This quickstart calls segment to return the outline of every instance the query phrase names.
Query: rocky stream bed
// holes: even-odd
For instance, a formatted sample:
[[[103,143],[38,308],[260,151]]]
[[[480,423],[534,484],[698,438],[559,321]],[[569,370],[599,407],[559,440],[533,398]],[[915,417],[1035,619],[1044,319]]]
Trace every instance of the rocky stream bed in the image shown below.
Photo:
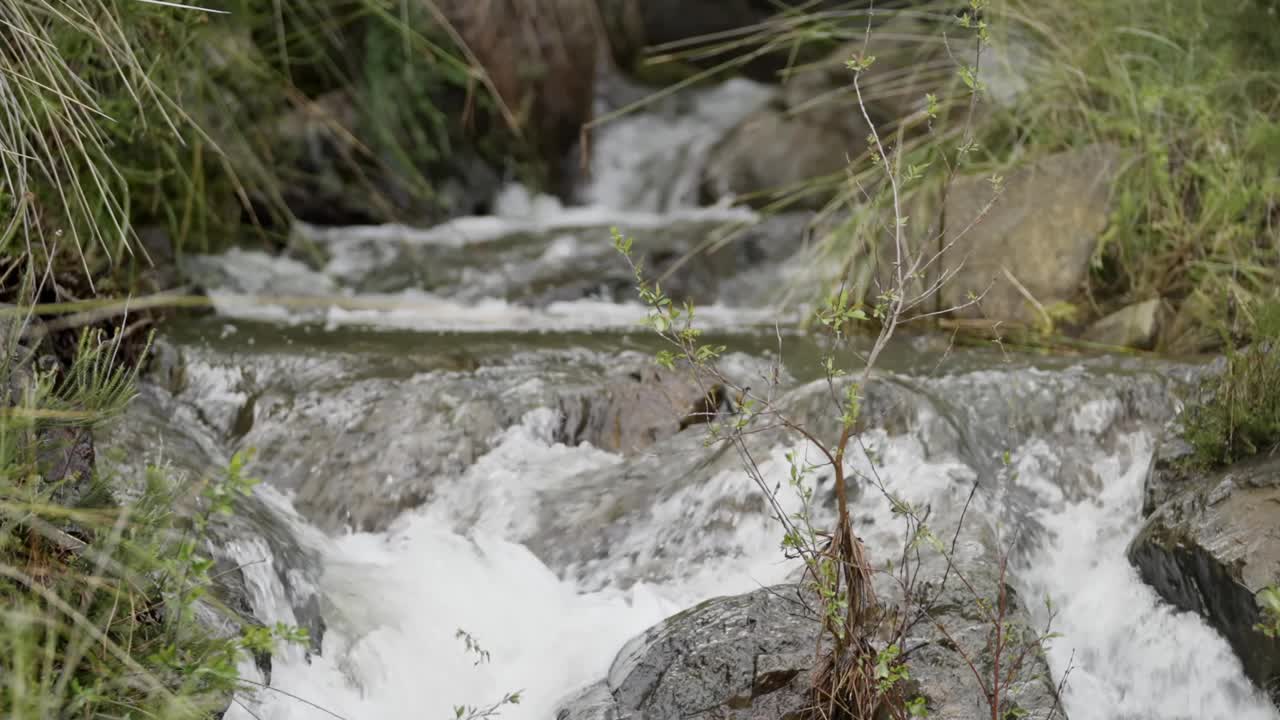
[[[793,328],[801,309],[778,291],[806,279],[805,212],[759,220],[750,210],[696,206],[703,163],[722,136],[770,97],[759,85],[739,79],[621,122],[602,135],[587,207],[574,207],[509,188],[490,217],[464,218],[439,227],[299,228],[297,245],[281,257],[246,251],[189,259],[182,270],[214,299],[215,311],[167,327],[152,371],[124,422],[98,441],[134,465],[158,461],[195,476],[226,464],[232,452],[254,448],[250,471],[265,482],[219,530],[223,591],[250,621],[305,625],[314,640],[246,670],[270,688],[231,706],[227,717],[293,720],[329,717],[370,720],[447,717],[458,704],[484,705],[516,689],[524,699],[502,717],[568,720],[790,717],[800,709],[814,658],[817,623],[803,613],[795,566],[780,553],[781,531],[735,453],[707,446],[702,428],[679,422],[701,398],[688,380],[653,368],[658,343],[635,324],[645,311],[630,300],[630,275],[609,244],[609,227],[621,226],[675,290],[698,300],[710,335],[729,347],[722,369],[749,382],[780,362],[782,402],[816,428],[837,423],[819,373],[816,341]],[[1249,590],[1277,573],[1276,465],[1268,459],[1220,477],[1175,481],[1147,475],[1196,365],[1117,357],[1031,357],[903,335],[887,352],[865,402],[867,457],[849,460],[907,501],[928,509],[937,535],[956,538],[958,569],[989,594],[1000,589],[996,557],[1009,553],[1012,618],[1061,633],[1013,678],[1010,701],[1028,717],[1082,720],[1277,719],[1264,691],[1276,679],[1278,648],[1253,636]],[[1062,261],[1053,276],[1025,278],[1049,295],[1089,258],[1111,157],[1104,147],[1050,162],[1018,185],[1034,196],[1037,182],[1081,188],[1049,211],[999,216],[973,242],[1051,252]],[[986,635],[972,597],[952,584],[937,605],[950,636],[926,627],[908,637],[908,664],[933,718],[969,720],[988,712],[964,656],[982,657]],[[900,555],[903,526],[881,493],[859,486],[853,519],[874,559]],[[786,451],[813,451],[767,431],[748,441],[766,480],[786,482]],[[454,635],[459,628],[475,635],[491,659],[478,665]],[[946,568],[935,559],[921,565],[926,582],[940,583]],[[829,513],[830,480],[816,477],[820,511]]]

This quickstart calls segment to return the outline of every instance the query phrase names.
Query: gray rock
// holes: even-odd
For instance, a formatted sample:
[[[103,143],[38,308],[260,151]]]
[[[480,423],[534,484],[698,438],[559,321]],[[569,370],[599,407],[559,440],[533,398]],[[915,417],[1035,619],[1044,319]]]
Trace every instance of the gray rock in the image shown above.
[[[1105,145],[1093,145],[1049,156],[1007,177],[1004,191],[984,217],[981,213],[995,198],[987,177],[967,177],[956,182],[949,192],[946,207],[946,251],[936,272],[955,273],[939,292],[940,308],[959,308],[957,316],[1035,324],[1043,321],[1040,312],[1026,294],[1045,307],[1075,299],[1084,283],[1098,239],[1107,226],[1112,183],[1120,168],[1119,149]],[[981,297],[980,304],[970,304],[970,297]],[[1011,274],[1022,288],[1009,280]]]
[[[1196,475],[1185,467],[1183,463],[1193,454],[1193,448],[1181,436],[1176,419],[1167,427],[1153,456],[1144,485],[1144,499],[1142,513],[1143,518],[1147,518],[1167,501],[1185,491],[1196,479]]]
[[[615,700],[620,718],[653,719],[696,717],[753,718],[774,720],[794,715],[806,706],[808,681],[820,626],[795,587],[779,586],[743,595],[709,601],[666,620],[628,643],[618,655],[608,675],[608,686]],[[763,657],[763,673],[758,663]]]
[[[704,202],[711,203],[728,196],[753,205],[768,205],[782,193],[794,192],[803,185],[812,184],[818,191],[806,191],[800,199],[801,206],[814,208],[821,207],[833,196],[849,163],[865,150],[868,127],[859,114],[842,110],[843,119],[837,124],[823,124],[824,118],[815,112],[794,113],[786,105],[775,103],[753,114],[736,127],[711,150],[704,172],[701,191]]]
[[[1167,324],[1170,313],[1168,306],[1163,300],[1157,298],[1127,306],[1099,320],[1089,328],[1084,337],[1091,342],[1118,347],[1131,347],[1145,349],[1153,347],[1162,328]]]
[[[1243,663],[1246,674],[1280,706],[1280,639],[1268,638],[1254,627],[1261,619],[1255,596],[1260,589],[1280,583],[1280,459],[1261,456],[1212,473],[1186,473],[1162,494],[1166,497],[1130,545],[1129,558],[1145,581],[1174,607],[1202,615],[1229,643]]]
[[[563,702],[556,715],[556,720],[620,720],[619,710],[616,702],[613,697],[606,680],[602,680],[589,686]]]
[[[773,720],[802,717],[809,704],[820,627],[814,612],[813,598],[791,584],[708,601],[666,620],[628,643],[616,658],[606,680],[587,689],[563,705],[557,720],[663,720],[678,718],[720,718]],[[966,720],[982,716],[985,700],[960,652],[929,623],[922,623],[909,640],[908,667],[934,718]],[[952,636],[982,667],[986,633],[971,601],[963,601],[962,593],[942,593],[934,616],[950,630]],[[1048,673],[1042,658],[1033,652],[1012,683],[1008,706],[1028,711],[1026,717],[1046,718],[1056,703],[1053,688],[1039,679]]]

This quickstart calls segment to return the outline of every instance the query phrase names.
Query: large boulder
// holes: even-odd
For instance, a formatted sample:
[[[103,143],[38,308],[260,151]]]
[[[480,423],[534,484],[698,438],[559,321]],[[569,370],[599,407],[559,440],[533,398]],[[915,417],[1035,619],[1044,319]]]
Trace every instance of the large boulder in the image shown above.
[[[607,678],[564,703],[556,720],[665,720],[673,718],[752,720],[799,719],[808,707],[820,627],[813,612],[813,598],[793,584],[710,600],[666,620],[628,643],[615,659]],[[973,602],[945,594],[935,606],[934,617],[950,630],[947,638],[924,622],[909,639],[908,667],[920,694],[928,703],[929,717],[945,720],[969,720],[991,713],[959,647],[987,671],[990,659],[984,651],[986,633]],[[1026,711],[1019,717],[1047,718],[1056,704],[1054,687],[1041,679],[1049,674],[1040,656],[1035,654],[1016,675],[1008,695],[1007,712]]]
[[[1049,307],[1078,299],[1100,236],[1107,226],[1112,185],[1121,165],[1118,149],[1107,145],[1091,145],[1045,157],[1005,178],[1003,193],[997,197],[987,176],[971,176],[958,180],[947,192],[945,236],[940,246],[945,251],[927,279],[930,283],[942,272],[948,279],[937,294],[938,309],[957,308],[956,316],[1010,321],[1033,326],[1045,322]]]
[[[948,312],[962,320],[1011,323],[1039,328],[1055,320],[1062,304],[1079,300],[1100,237],[1107,226],[1112,185],[1121,165],[1119,149],[1108,145],[1092,145],[1044,157],[1003,179],[1001,193],[993,185],[989,174],[962,176],[943,189],[938,182],[909,195],[902,212],[909,220],[903,235],[910,258],[921,258],[922,271],[906,279],[906,297],[930,296],[916,308],[920,312]],[[895,286],[896,239],[879,227],[869,227],[865,214],[832,215],[815,232],[854,247],[848,270],[855,294],[871,303]],[[890,227],[891,218],[879,218]]]
[[[1246,674],[1280,705],[1280,639],[1269,638],[1254,627],[1262,620],[1255,596],[1260,589],[1280,583],[1280,459],[1262,456],[1211,472],[1197,472],[1178,465],[1176,458],[1183,453],[1175,446],[1158,455],[1148,482],[1147,507],[1157,506],[1129,548],[1129,557],[1141,575],[1165,600],[1181,610],[1198,613],[1225,638],[1242,661]]]

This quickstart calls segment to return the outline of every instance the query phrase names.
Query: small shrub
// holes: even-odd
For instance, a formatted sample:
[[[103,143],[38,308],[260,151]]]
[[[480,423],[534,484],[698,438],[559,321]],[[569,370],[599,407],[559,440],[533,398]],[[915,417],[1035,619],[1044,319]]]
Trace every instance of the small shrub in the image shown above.
[[[1244,349],[1230,351],[1227,356],[1225,370],[1206,379],[1199,389],[1200,399],[1185,410],[1183,422],[1184,437],[1194,450],[1189,460],[1196,468],[1207,469],[1229,464],[1269,450],[1280,444],[1280,355],[1274,348],[1274,340],[1267,340]]]
[[[73,363],[64,372],[47,363],[38,369],[22,364],[0,364],[0,382],[12,391],[0,412],[0,714],[15,720],[142,717],[164,720],[203,720],[217,717],[243,688],[238,667],[253,655],[270,652],[277,641],[305,642],[305,633],[289,627],[264,628],[243,623],[227,613],[212,594],[212,560],[206,551],[212,518],[231,512],[234,497],[248,493],[254,482],[243,475],[244,457],[237,456],[221,476],[195,486],[175,483],[161,468],[148,468],[138,499],[121,506],[114,501],[111,489],[119,484],[106,462],[95,460],[90,430],[118,415],[133,396],[134,368],[118,361],[123,332],[110,340],[86,330]],[[69,438],[74,451],[89,458],[70,474],[48,459],[48,441]],[[216,630],[209,613],[225,615],[231,622]]]

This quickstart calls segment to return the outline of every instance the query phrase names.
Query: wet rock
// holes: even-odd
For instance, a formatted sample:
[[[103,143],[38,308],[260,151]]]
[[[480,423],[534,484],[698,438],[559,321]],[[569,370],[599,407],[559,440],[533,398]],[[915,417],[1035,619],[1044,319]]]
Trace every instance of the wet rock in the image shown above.
[[[1118,148],[1095,144],[1046,157],[1004,179],[1004,191],[984,217],[982,213],[995,197],[987,177],[967,177],[956,182],[949,192],[946,206],[947,238],[939,272],[955,274],[939,291],[940,309],[961,308],[954,313],[961,317],[1013,321],[1032,325],[1043,321],[1035,302],[1043,307],[1074,301],[1086,279],[1090,261],[1099,238],[1107,226],[1112,183],[1121,166]],[[972,297],[981,297],[980,303],[971,303]]]
[[[146,366],[146,374],[149,379],[155,382],[172,394],[181,393],[186,383],[185,368],[181,351],[175,344],[166,338],[161,337],[154,340],[151,346]]]
[[[795,586],[780,586],[738,596],[713,599],[672,617],[629,642],[618,654],[603,684],[590,688],[559,711],[558,720],[721,718],[772,720],[796,716],[807,704],[807,686],[820,628]]]
[[[1261,456],[1214,472],[1184,473],[1154,499],[1168,498],[1157,507],[1129,548],[1129,558],[1141,575],[1165,600],[1181,610],[1198,613],[1225,638],[1242,661],[1246,674],[1280,706],[1280,639],[1269,638],[1254,628],[1261,618],[1254,594],[1265,587],[1280,583],[1280,460]],[[1167,471],[1155,484],[1170,481]]]
[[[1176,419],[1166,429],[1153,455],[1147,477],[1144,483],[1144,495],[1142,513],[1143,518],[1147,518],[1166,502],[1184,492],[1195,483],[1198,475],[1184,464],[1193,455],[1193,448],[1181,436]]]
[[[925,556],[919,575],[920,596],[931,601],[930,618],[947,629],[945,633],[928,619],[919,620],[908,633],[905,653],[910,674],[929,710],[928,717],[946,720],[965,720],[991,716],[991,710],[969,662],[984,675],[984,684],[989,687],[996,660],[990,645],[992,623],[978,603],[997,608],[1002,585],[996,554],[982,543],[971,541],[961,543],[955,555],[956,566],[948,576],[942,556]],[[1000,718],[1021,717],[1042,720],[1052,717],[1067,719],[1057,696],[1057,681],[1033,638],[1046,630],[1033,624],[1028,607],[1011,587],[1004,585],[1003,591],[1008,610],[1004,619],[1011,639],[1000,657],[1004,689]],[[877,577],[877,592],[882,599],[900,595],[887,575]],[[966,582],[958,582],[955,573],[963,573]]]
[[[582,690],[562,704],[556,715],[556,720],[622,720],[617,704],[610,691],[607,681],[601,681]]]
[[[1084,337],[1091,342],[1118,347],[1130,347],[1149,350],[1154,344],[1162,328],[1168,322],[1169,310],[1164,301],[1158,298],[1127,306],[1099,320],[1089,328]]]
[[[427,502],[442,479],[459,477],[500,439],[504,429],[521,423],[530,411],[542,409],[536,430],[550,440],[557,426],[552,409],[562,397],[582,397],[600,386],[604,370],[591,353],[566,353],[553,360],[532,359],[500,339],[494,342],[501,361],[479,363],[474,357],[457,357],[455,338],[410,336],[317,333],[309,346],[277,338],[269,345],[273,332],[249,338],[250,328],[220,335],[214,323],[211,334],[179,342],[186,381],[177,395],[148,382],[130,410],[129,428],[113,428],[113,443],[140,457],[154,456],[157,446],[182,470],[197,478],[225,465],[233,451],[254,449],[248,472],[291,496],[298,511],[325,531],[384,530],[399,513]],[[641,363],[612,356],[608,361],[612,371]]]
[[[273,392],[260,396],[256,403],[257,420],[239,441],[243,446],[259,448],[252,471],[270,478],[276,487],[293,492],[298,510],[325,530],[351,529],[370,531],[384,528],[402,511],[420,505],[430,497],[435,479],[458,475],[489,447],[489,441],[501,428],[519,419],[519,409],[512,405],[505,413],[501,402],[481,390],[427,376],[393,381],[371,379],[325,389],[309,389],[296,394]]]
[[[617,656],[606,679],[563,704],[557,720],[664,720],[668,718],[720,718],[772,720],[802,717],[810,702],[810,690],[820,627],[814,612],[813,598],[794,585],[782,585],[737,596],[712,599],[672,617],[629,642]],[[912,637],[908,665],[933,718],[967,720],[984,715],[982,693],[961,654],[944,638],[923,628],[919,637]],[[1010,691],[1008,709],[1019,708],[1029,717],[1045,718],[1056,703],[1053,688],[1037,677],[1048,672],[1041,657],[1034,653],[1016,675]],[[953,607],[942,603],[936,615],[981,668],[985,634],[980,623],[966,616],[967,602]]]
[[[607,383],[599,389],[562,399],[560,403],[561,424],[555,439],[569,445],[588,443],[602,449],[630,454],[646,449],[688,427],[705,423],[731,407],[731,401],[720,386],[702,387],[686,373],[653,368],[644,368]]]

